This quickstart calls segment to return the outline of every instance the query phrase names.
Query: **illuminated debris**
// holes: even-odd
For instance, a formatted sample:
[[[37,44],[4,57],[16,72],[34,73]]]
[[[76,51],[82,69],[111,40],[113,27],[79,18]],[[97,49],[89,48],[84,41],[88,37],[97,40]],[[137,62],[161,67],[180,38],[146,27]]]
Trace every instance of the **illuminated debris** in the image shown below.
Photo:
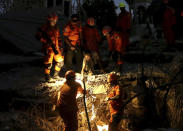
[[[101,121],[97,121],[96,123],[98,131],[108,131],[109,125],[108,125]]]

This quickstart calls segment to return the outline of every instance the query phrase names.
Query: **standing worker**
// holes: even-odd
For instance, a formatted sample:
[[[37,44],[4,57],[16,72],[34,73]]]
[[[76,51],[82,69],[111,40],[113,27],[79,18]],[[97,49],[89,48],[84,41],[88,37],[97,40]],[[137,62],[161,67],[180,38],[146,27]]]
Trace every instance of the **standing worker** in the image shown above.
[[[119,7],[121,11],[118,17],[117,18],[116,28],[123,33],[123,42],[126,47],[128,47],[130,43],[129,42],[129,33],[131,26],[131,20],[132,22],[131,18],[131,14],[127,11],[126,12],[125,5],[122,1],[119,5]]]
[[[36,38],[42,42],[43,44],[42,49],[44,53],[44,62],[45,78],[47,82],[50,82],[51,77],[50,75],[50,71],[52,67],[53,59],[54,59],[56,63],[55,65],[55,69],[54,76],[52,77],[57,78],[59,75],[59,71],[60,73],[61,68],[64,64],[64,58],[61,52],[60,47],[61,49],[61,44],[60,31],[57,25],[58,17],[55,13],[51,13],[53,14],[48,15],[47,19],[47,23],[42,26],[39,28],[37,33],[36,34]]]
[[[163,0],[163,2],[165,5],[165,10],[163,16],[163,20],[162,24],[164,35],[165,38],[169,46],[170,45],[175,44],[175,34],[173,29],[175,26],[176,22],[176,18],[174,14],[175,14],[175,10],[172,8],[168,6],[168,0]]]
[[[72,69],[73,69],[74,62],[72,61],[75,61],[75,67],[76,67],[75,71],[79,72],[81,71],[82,61],[82,53],[81,49],[82,47],[81,43],[82,39],[82,32],[81,21],[80,23],[78,15],[74,14],[71,17],[71,21],[68,22],[65,27],[63,31],[64,39],[66,46],[67,50],[65,58],[65,62],[69,70]]]
[[[112,32],[112,28],[108,26],[106,26],[104,27],[102,32],[105,37],[106,35],[106,37],[108,44],[109,50],[109,54],[110,56],[108,57],[112,57],[112,58],[115,62],[117,65],[116,71],[121,72],[122,72],[122,68],[124,61],[123,61],[125,53],[125,48],[126,48],[123,42],[123,33],[113,30]]]
[[[91,17],[87,19],[87,23],[86,24],[83,28],[83,40],[84,46],[83,44],[85,51],[89,51],[91,54],[93,61],[94,64],[99,66],[102,71],[102,67],[99,51],[99,43],[101,43],[101,37],[95,25],[96,25],[95,19]]]
[[[78,121],[77,116],[78,108],[76,99],[77,93],[84,93],[84,91],[79,83],[75,81],[75,72],[71,70],[68,70],[65,75],[66,81],[61,87],[60,91],[58,95],[58,101],[57,105],[61,116],[64,122],[65,128],[64,126],[64,131],[76,131],[78,128]]]
[[[110,113],[110,120],[109,127],[109,131],[119,131],[119,124],[121,120],[121,118],[119,117],[121,117],[123,113],[120,109],[122,106],[123,102],[122,98],[123,100],[123,93],[122,89],[119,85],[118,82],[118,78],[116,74],[113,73],[108,76],[108,83],[109,83],[111,88],[112,88],[108,95],[108,101]]]

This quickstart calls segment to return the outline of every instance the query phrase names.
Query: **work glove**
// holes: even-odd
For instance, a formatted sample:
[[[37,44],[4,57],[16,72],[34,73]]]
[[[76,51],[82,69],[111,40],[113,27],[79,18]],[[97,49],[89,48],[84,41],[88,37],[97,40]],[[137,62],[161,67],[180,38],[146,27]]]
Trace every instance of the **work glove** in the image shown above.
[[[108,101],[113,100],[109,97],[108,96],[106,100]]]

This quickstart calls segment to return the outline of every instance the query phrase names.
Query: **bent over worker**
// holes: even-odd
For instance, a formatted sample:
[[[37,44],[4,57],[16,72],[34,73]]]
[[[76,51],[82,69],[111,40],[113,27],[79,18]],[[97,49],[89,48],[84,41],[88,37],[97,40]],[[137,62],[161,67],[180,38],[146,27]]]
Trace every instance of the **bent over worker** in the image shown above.
[[[119,109],[122,107],[123,102],[122,98],[123,100],[123,93],[122,89],[119,85],[118,83],[118,79],[116,74],[113,73],[108,76],[108,83],[109,83],[111,88],[112,88],[110,92],[108,94],[108,101],[110,113],[110,120],[109,127],[109,131],[119,131],[119,124],[121,120],[121,118],[119,117],[121,117],[123,113],[124,112]]]
[[[61,116],[63,120],[65,125],[64,130],[65,131],[76,131],[78,128],[78,121],[77,116],[78,108],[76,100],[76,97],[77,93],[84,93],[84,91],[79,83],[75,81],[75,72],[71,70],[68,70],[65,75],[66,81],[61,87],[58,97],[58,103],[57,105]]]
[[[123,60],[125,53],[126,46],[124,44],[123,39],[123,35],[122,33],[118,31],[112,30],[112,28],[108,26],[106,26],[103,28],[103,32],[102,30],[104,37],[105,35],[108,43],[109,51],[109,57],[113,57],[112,58],[115,62],[117,65],[117,69],[115,70],[121,72],[122,70]]]
[[[53,14],[48,15],[46,24],[45,24],[39,28],[37,33],[35,37],[43,43],[42,49],[44,53],[44,66],[45,76],[45,80],[49,82],[51,77],[50,75],[50,71],[52,67],[53,62],[53,58],[55,60],[56,64],[55,63],[54,74],[53,78],[57,78],[60,70],[64,63],[64,58],[61,52],[61,42],[60,31],[57,25],[58,17],[55,13],[51,13]]]

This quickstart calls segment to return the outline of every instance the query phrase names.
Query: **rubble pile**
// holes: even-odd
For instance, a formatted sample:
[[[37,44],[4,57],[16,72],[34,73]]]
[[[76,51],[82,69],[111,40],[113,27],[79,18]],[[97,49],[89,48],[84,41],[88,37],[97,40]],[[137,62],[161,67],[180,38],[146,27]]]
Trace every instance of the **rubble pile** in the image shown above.
[[[149,108],[152,107],[153,111],[155,111],[157,118],[161,120],[157,128],[164,127],[168,126],[160,126],[165,120],[162,114],[165,112],[164,107],[167,109],[166,113],[166,117],[171,127],[175,128],[179,128],[183,127],[181,124],[183,120],[182,115],[183,117],[182,104],[183,106],[182,96],[183,88],[182,84],[165,86],[163,90],[158,88],[170,82],[170,75],[157,70],[155,68],[151,71],[151,67],[146,65],[144,71],[145,83],[146,89],[143,88],[141,80],[142,75],[141,68],[138,68],[137,72],[125,72],[121,74],[117,74],[120,76],[119,81],[120,84],[123,88],[125,93],[124,100],[125,107],[121,122],[121,130],[127,131],[131,130],[151,128],[155,125],[154,122],[159,120],[152,119],[151,121],[149,114]],[[44,131],[53,131],[62,130],[64,125],[62,120],[55,105],[56,105],[57,94],[60,89],[60,85],[65,81],[64,77],[56,80],[56,82],[52,83],[43,83],[36,85],[36,84],[30,88],[26,81],[24,83],[28,86],[23,86],[16,91],[17,95],[12,94],[13,100],[9,106],[11,110],[7,115],[9,119],[0,119],[1,124],[0,129],[6,130],[7,129],[29,130]],[[86,99],[87,109],[91,125],[92,131],[98,131],[98,129],[107,129],[110,116],[107,102],[106,98],[110,88],[108,88],[107,79],[108,74],[101,74],[97,75],[87,76],[87,80],[85,81],[86,89],[89,90],[89,94],[86,95]],[[79,121],[78,122],[79,131],[88,131],[88,126],[85,111],[83,100],[83,94],[77,97],[79,109],[78,116]],[[145,102],[150,94],[146,92],[147,90],[153,94],[150,98],[154,100],[154,103],[150,103],[151,106],[147,106]],[[76,79],[83,87],[83,82],[80,74],[76,74]],[[142,94],[129,101],[133,97],[140,93]],[[171,86],[172,87],[167,94],[167,89]],[[179,80],[181,80],[179,75]]]
[[[108,129],[108,123],[110,116],[107,102],[106,98],[109,90],[107,83],[107,78],[108,74],[101,74],[99,75],[87,76],[87,81],[85,81],[86,87],[90,93],[86,97],[87,110],[89,115],[90,123],[92,131],[97,131],[99,127],[100,129],[104,128]],[[121,130],[125,130],[125,131],[129,130],[144,129],[145,127],[143,123],[149,121],[147,108],[149,108],[145,106],[145,100],[147,97],[145,93],[137,97],[128,102],[124,109],[124,114],[121,121]],[[65,81],[64,78],[61,78],[54,83],[43,83],[39,86],[41,93],[45,95],[46,106],[48,109],[46,113],[46,120],[51,120],[51,122],[56,129],[63,129],[63,123],[57,111],[53,111],[53,109],[56,106],[52,103],[56,103],[57,94],[60,89],[60,85]],[[156,111],[158,116],[161,116],[162,111],[164,97],[167,92],[157,88],[164,84],[168,82],[165,74],[161,72],[153,72],[153,74],[149,74],[149,72],[145,72],[146,78],[145,84],[148,89],[155,89],[154,94]],[[124,103],[128,101],[131,98],[140,93],[145,91],[139,84],[139,73],[127,73],[121,75],[119,81],[125,92],[125,98]],[[88,127],[85,111],[83,100],[83,94],[77,97],[79,109],[78,116],[79,121],[78,122],[79,131],[87,131]],[[182,114],[181,107],[179,111],[176,115],[172,115],[176,108],[176,107],[171,104],[175,104],[176,100],[175,96],[172,96],[172,91],[170,91],[167,102],[167,106],[170,111],[168,114],[168,118],[175,118],[177,114]],[[81,81],[81,77],[78,73],[76,79],[83,87],[82,79]],[[175,123],[174,124],[175,129],[178,126],[177,123],[180,123],[182,119],[181,118],[175,122],[174,120],[170,120]],[[148,127],[151,124],[147,123]]]

